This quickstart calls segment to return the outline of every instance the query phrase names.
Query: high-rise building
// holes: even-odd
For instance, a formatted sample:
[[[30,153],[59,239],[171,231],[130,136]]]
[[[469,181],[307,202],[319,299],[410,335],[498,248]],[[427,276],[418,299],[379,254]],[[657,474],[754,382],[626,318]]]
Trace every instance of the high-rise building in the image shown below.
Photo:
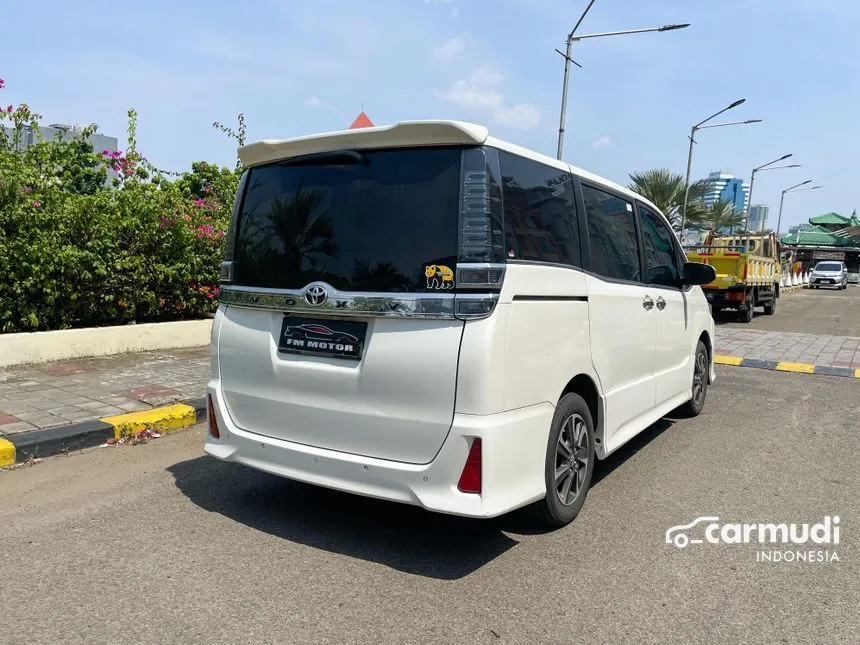
[[[789,227],[789,234],[793,235],[802,232],[808,231],[812,229],[813,225],[809,223],[803,223]]]
[[[767,223],[769,212],[769,206],[761,204],[750,206],[749,211],[749,221],[748,226],[751,231],[763,231],[767,229]]]
[[[745,212],[748,207],[749,194],[743,180],[731,174],[719,171],[709,173],[707,180],[709,184],[709,188],[704,197],[704,201],[707,206],[713,205],[716,201],[721,200],[734,204],[736,212]]]

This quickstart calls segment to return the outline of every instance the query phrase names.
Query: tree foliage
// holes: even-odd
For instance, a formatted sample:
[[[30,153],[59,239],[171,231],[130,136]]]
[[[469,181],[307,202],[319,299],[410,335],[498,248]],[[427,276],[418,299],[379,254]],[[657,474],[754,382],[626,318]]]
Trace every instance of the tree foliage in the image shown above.
[[[24,104],[0,110],[0,332],[31,331],[201,317],[217,307],[219,261],[241,169],[228,169],[198,161],[174,180],[152,166],[138,151],[136,137],[137,114],[129,109],[128,144],[124,152],[95,151],[86,139],[96,131],[94,125],[74,133],[70,141],[60,137],[23,147],[24,134],[37,134],[40,117]],[[106,181],[110,169],[116,174],[112,183]]]
[[[686,188],[686,183],[682,175],[674,173],[667,169],[651,169],[630,174],[630,190],[636,192],[652,202],[661,210],[675,228],[679,228],[681,224]],[[708,187],[708,183],[705,179],[691,183],[687,203],[686,223],[690,226],[697,226],[701,221],[707,211],[703,199]]]

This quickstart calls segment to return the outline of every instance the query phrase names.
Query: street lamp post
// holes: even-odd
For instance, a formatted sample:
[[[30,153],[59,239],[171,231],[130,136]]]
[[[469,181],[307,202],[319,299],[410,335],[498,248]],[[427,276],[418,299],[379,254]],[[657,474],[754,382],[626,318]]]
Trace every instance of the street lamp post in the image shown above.
[[[746,233],[746,248],[749,248],[750,235],[749,228],[749,211],[753,204],[752,200],[755,174],[760,171],[765,170],[771,170],[781,168],[799,167],[799,165],[793,165],[773,167],[773,164],[783,161],[793,156],[793,154],[789,153],[777,159],[757,167],[752,170],[750,183],[749,196],[749,205],[746,210],[744,225],[744,230]]]
[[[822,188],[820,185],[808,188],[799,188],[813,181],[810,179],[782,191],[779,210],[778,221],[776,231],[777,242],[779,237],[784,198],[785,194],[789,192],[799,192],[805,190],[814,190]]]
[[[571,49],[574,42],[593,38],[653,32],[662,32],[683,29],[689,26],[689,23],[683,24],[670,24],[660,27],[636,29],[590,34],[581,36],[574,35],[576,30],[593,4],[595,0],[591,0],[571,32],[567,35],[565,52],[563,53],[557,49],[555,51],[561,55],[565,60],[564,74],[557,147],[557,158],[561,161],[563,154],[563,149],[569,81],[570,63],[573,63],[579,67],[583,67],[571,58]]]
[[[686,224],[687,214],[687,207],[689,198],[690,180],[693,149],[695,143],[695,134],[697,130],[714,127],[723,127],[733,125],[747,124],[760,122],[762,119],[757,119],[733,122],[704,126],[704,124],[723,113],[745,103],[746,98],[738,100],[693,126],[689,137],[690,141],[685,182],[685,193],[682,211],[681,230],[682,235]]]

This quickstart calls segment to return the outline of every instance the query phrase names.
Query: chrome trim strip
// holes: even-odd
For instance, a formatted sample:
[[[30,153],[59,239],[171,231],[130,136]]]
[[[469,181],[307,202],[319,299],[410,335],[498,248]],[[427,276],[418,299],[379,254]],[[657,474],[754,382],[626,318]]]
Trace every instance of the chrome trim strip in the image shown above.
[[[478,294],[474,293],[460,294],[408,293],[385,294],[369,292],[339,292],[328,284],[316,282],[308,286],[323,285],[329,295],[321,305],[312,306],[307,303],[304,296],[307,289],[270,289],[230,285],[223,285],[220,289],[220,302],[226,305],[287,313],[316,314],[343,317],[401,317],[435,319],[473,319],[488,317],[494,309],[499,297],[497,293]],[[456,314],[456,301],[492,301],[488,312],[480,314]]]

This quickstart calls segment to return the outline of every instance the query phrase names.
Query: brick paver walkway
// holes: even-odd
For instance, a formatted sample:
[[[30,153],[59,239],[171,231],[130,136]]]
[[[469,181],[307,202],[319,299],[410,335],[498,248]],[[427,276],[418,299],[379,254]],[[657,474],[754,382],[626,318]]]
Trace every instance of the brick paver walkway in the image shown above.
[[[757,331],[726,327],[717,327],[715,349],[716,354],[759,360],[813,364],[814,365],[860,369],[860,337],[783,332]]]
[[[209,373],[209,348],[201,348],[140,353],[33,366],[0,368],[0,436],[51,427],[144,409],[169,403],[203,396]]]
[[[209,375],[209,348],[202,347],[193,349],[132,354],[43,365],[0,369],[0,436],[68,424],[203,396]],[[859,337],[760,331],[718,326],[716,330],[715,353],[735,357],[860,369],[860,341]]]

